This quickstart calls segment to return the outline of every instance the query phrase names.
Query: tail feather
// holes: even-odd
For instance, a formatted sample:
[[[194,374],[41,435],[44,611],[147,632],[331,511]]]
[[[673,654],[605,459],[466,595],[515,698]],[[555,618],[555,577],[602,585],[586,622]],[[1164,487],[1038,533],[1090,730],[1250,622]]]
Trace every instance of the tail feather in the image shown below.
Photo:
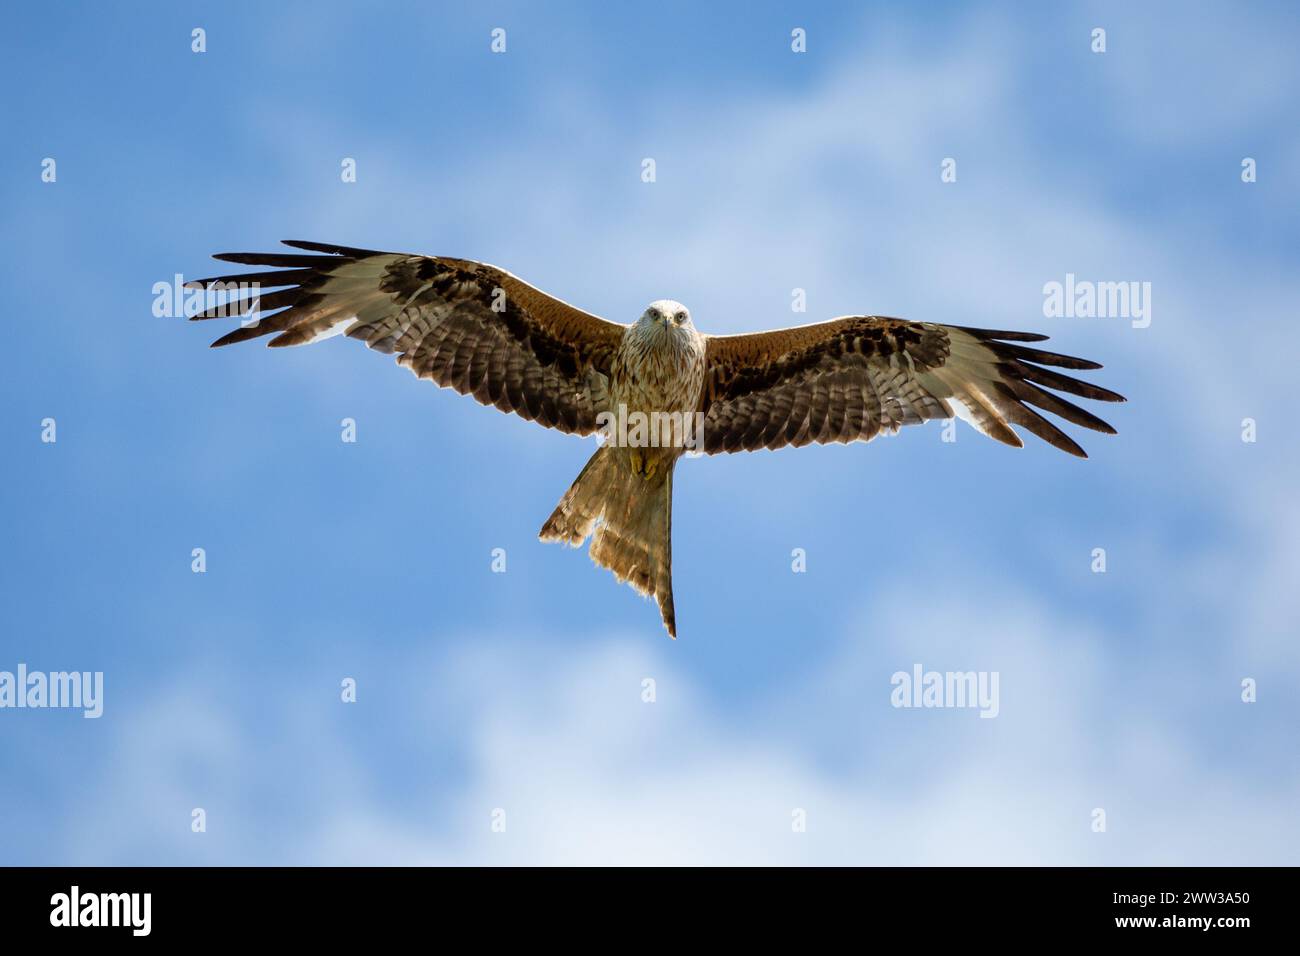
[[[562,498],[538,536],[544,541],[558,541],[577,547],[594,533],[589,553],[595,563],[612,571],[619,581],[628,583],[641,594],[655,596],[668,634],[675,639],[676,629],[671,577],[671,513],[673,458],[663,461],[654,475],[648,478],[633,474],[625,450],[610,446],[597,451]]]

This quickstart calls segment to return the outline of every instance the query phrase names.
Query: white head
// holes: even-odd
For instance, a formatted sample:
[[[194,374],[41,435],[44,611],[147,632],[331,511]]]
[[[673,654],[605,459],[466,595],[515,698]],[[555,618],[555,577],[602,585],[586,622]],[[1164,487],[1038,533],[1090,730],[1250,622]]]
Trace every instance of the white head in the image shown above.
[[[665,330],[693,330],[690,314],[685,306],[673,300],[661,299],[651,303],[638,321],[638,325],[646,329]]]

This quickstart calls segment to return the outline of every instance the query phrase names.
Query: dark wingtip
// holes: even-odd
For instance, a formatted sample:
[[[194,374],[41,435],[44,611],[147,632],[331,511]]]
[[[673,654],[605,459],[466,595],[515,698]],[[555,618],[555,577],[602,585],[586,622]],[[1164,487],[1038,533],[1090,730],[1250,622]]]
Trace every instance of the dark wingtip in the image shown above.
[[[954,326],[959,330],[973,335],[977,338],[984,340],[994,340],[1028,342],[1039,342],[1048,340],[1050,336],[1040,333],[1005,330],[997,330],[959,326]]]
[[[362,258],[374,255],[384,255],[381,251],[363,249],[327,243],[305,240],[287,240],[280,240],[283,245],[304,250],[334,255],[357,258]]]
[[[344,247],[331,244],[322,243],[306,240],[280,239],[282,245],[311,251],[326,252],[330,252]]]
[[[1049,426],[1058,433],[1051,439],[1046,439],[1051,446],[1080,459],[1088,459],[1086,451],[1076,442],[1063,432],[1051,425]],[[1046,437],[1042,435],[1038,437]]]
[[[237,343],[250,340],[266,333],[266,331],[261,329],[255,326],[241,326],[222,336],[210,344],[209,348],[218,348]]]
[[[1078,358],[1073,356],[1062,356],[1054,356],[1059,360],[1055,362],[1045,362],[1042,364],[1056,365],[1060,367],[1084,371],[1094,371],[1104,369],[1104,364],[1090,360]]]
[[[1059,436],[1065,440],[1050,441],[1050,444],[1062,451],[1081,459],[1087,459],[1088,455],[1081,446],[1062,432]]]

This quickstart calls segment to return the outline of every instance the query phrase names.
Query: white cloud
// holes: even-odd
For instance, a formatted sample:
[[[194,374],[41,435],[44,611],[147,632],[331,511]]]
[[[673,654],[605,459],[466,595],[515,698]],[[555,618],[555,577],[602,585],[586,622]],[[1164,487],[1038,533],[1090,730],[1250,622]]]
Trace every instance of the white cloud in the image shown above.
[[[377,683],[398,694],[396,701],[379,700],[374,679],[352,706],[321,698],[328,679],[308,673],[273,701],[249,698],[233,708],[223,689],[239,685],[239,674],[221,670],[184,676],[115,730],[114,761],[90,787],[101,798],[83,810],[58,862],[450,863],[1185,864],[1289,862],[1300,847],[1295,773],[1264,777],[1252,765],[1233,766],[1197,738],[1202,731],[1164,694],[1126,683],[1094,628],[1061,625],[1052,608],[1004,588],[987,619],[969,618],[990,591],[979,586],[938,592],[895,587],[843,633],[838,652],[817,666],[803,687],[750,695],[741,708],[726,708],[672,663],[679,646],[617,640],[572,651],[558,635],[546,645],[488,641],[416,660],[393,660]],[[991,721],[960,710],[896,710],[889,706],[889,674],[915,662],[937,669],[995,669],[1001,673],[1001,715]],[[348,728],[354,709],[379,706],[409,724],[413,749],[384,747],[384,766]],[[1202,708],[1247,708],[1203,674],[1186,684]],[[209,833],[188,832],[190,804],[209,810]],[[1108,833],[1090,832],[1092,808],[1106,809]],[[658,700],[642,702],[642,678],[655,677]],[[506,810],[506,833],[489,830],[493,808]],[[434,769],[447,748],[455,754],[453,776]],[[807,811],[807,833],[791,832],[794,809]],[[398,796],[380,790],[396,779],[406,790]]]

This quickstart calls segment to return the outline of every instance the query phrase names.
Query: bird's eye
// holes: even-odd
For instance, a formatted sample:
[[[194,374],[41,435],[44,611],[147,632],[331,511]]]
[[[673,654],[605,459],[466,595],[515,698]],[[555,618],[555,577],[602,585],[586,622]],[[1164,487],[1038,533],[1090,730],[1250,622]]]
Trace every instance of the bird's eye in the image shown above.
[[[679,312],[675,317],[675,321],[679,324],[684,323],[688,315],[684,312]]]
[[[663,317],[661,312],[656,308],[650,308],[649,313],[650,317],[655,320],[659,320]]]

